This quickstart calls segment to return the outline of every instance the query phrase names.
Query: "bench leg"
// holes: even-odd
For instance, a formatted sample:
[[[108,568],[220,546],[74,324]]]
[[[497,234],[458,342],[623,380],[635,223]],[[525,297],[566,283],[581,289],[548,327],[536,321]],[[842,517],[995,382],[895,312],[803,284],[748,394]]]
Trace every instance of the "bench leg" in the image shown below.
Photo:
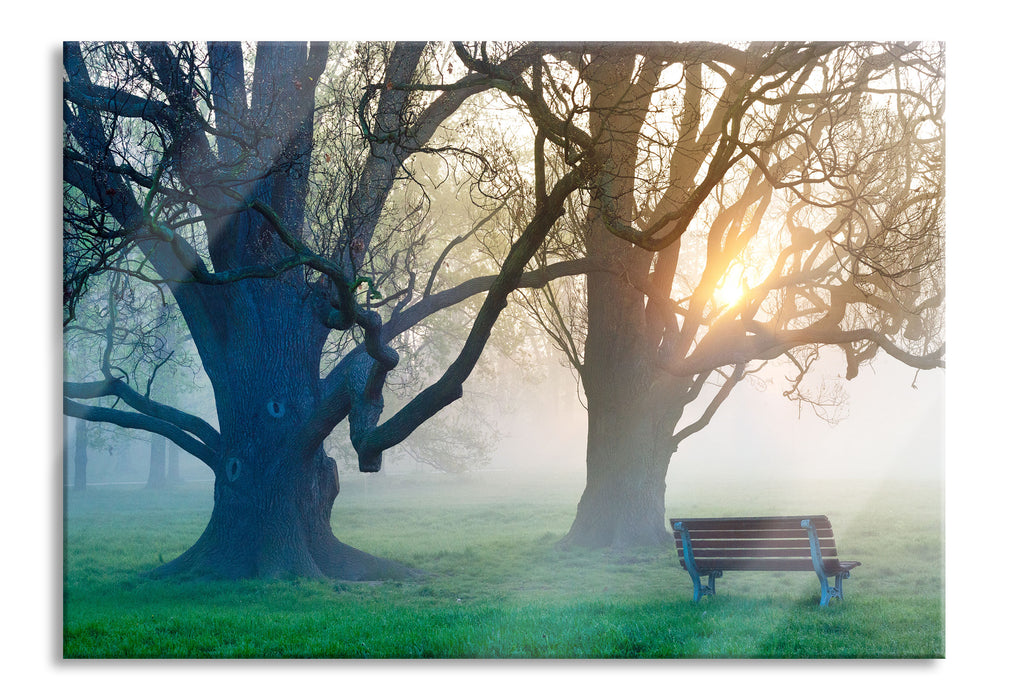
[[[705,585],[701,583],[699,575],[690,571],[693,584],[693,601],[697,602],[705,595],[715,596],[715,579],[722,576],[722,571],[713,571],[708,574],[708,583]]]
[[[839,574],[834,577],[834,586],[829,585],[827,577],[818,574],[821,586],[821,591],[820,606],[824,607],[828,606],[831,599],[836,598],[843,601],[843,579],[850,578],[850,572],[845,571]]]
[[[836,598],[843,600],[842,579],[850,577],[850,571],[844,571],[839,574],[835,575],[835,586],[829,586],[828,577],[824,569],[824,564],[818,536],[815,526],[810,519],[801,520],[801,526],[807,530],[809,541],[812,566],[819,579],[821,586],[821,592],[820,607],[827,607],[831,599]]]

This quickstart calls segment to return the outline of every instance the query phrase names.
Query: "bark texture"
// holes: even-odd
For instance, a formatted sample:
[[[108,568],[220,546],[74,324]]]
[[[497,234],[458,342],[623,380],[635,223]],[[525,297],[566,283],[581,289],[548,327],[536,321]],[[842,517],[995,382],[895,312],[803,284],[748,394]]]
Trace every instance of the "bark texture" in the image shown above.
[[[336,462],[324,453],[319,436],[307,436],[303,428],[316,413],[320,401],[318,370],[327,329],[313,320],[311,307],[299,302],[303,290],[296,272],[288,278],[243,281],[221,289],[232,312],[226,339],[208,355],[205,364],[214,386],[220,427],[219,459],[213,466],[215,474],[214,507],[209,524],[200,539],[182,556],[153,572],[158,576],[170,575],[227,578],[330,577],[351,580],[375,579],[410,575],[409,568],[362,552],[339,541],[332,533],[330,518],[340,488]]]
[[[576,546],[607,547],[647,546],[665,543],[668,539],[664,521],[665,478],[674,446],[669,429],[682,409],[684,385],[664,374],[655,363],[656,348],[650,342],[644,296],[627,280],[646,276],[652,255],[608,234],[597,219],[590,220],[587,248],[597,261],[606,260],[606,269],[587,273],[588,323],[584,363],[581,373],[587,404],[588,426],[586,457],[586,485],[573,524],[563,543]]]
[[[404,565],[368,554],[343,543],[333,535],[330,520],[339,485],[335,461],[320,452],[305,461],[269,448],[260,452],[256,461],[232,462],[226,467],[227,473],[215,483],[213,512],[209,523],[198,541],[179,557],[152,572],[155,577],[171,576],[228,579],[251,578],[328,577],[346,580],[368,580],[406,577],[416,573]]]

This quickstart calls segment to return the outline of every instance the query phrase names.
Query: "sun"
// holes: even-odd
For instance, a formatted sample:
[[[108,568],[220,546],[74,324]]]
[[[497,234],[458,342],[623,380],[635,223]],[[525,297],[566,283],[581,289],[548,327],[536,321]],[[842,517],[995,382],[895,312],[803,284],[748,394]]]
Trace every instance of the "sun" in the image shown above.
[[[715,289],[713,295],[716,306],[721,309],[731,308],[743,300],[748,290],[747,283],[744,276],[744,269],[742,265],[734,262],[729,268]]]

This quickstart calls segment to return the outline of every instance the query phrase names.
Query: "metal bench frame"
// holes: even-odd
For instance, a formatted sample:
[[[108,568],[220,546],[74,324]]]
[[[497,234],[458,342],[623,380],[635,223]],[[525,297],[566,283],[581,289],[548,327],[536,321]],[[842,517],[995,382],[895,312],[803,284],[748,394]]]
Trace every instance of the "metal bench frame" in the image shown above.
[[[829,584],[830,574],[827,573],[816,528],[810,519],[802,519],[799,526],[807,530],[812,567],[819,580],[821,589],[820,606],[827,607],[832,599],[843,600],[843,580],[850,577],[850,567],[833,575],[834,585]],[[682,547],[683,565],[690,576],[693,584],[693,602],[698,602],[705,595],[716,596],[715,579],[722,577],[723,572],[720,568],[701,572],[697,566],[690,534],[688,527],[683,520],[675,520],[670,522],[676,532],[680,533]],[[858,567],[860,562],[844,562]],[[701,578],[707,575],[707,583],[702,583]],[[746,548],[741,543],[739,548]],[[738,520],[747,520],[745,517]]]
[[[843,601],[843,587],[842,580],[850,577],[850,570],[842,571],[834,576],[835,582],[834,586],[829,585],[821,551],[820,544],[816,529],[809,519],[801,520],[801,526],[806,529],[809,537],[812,563],[820,582],[821,592],[820,606],[825,607],[829,604],[830,600],[836,598]]]

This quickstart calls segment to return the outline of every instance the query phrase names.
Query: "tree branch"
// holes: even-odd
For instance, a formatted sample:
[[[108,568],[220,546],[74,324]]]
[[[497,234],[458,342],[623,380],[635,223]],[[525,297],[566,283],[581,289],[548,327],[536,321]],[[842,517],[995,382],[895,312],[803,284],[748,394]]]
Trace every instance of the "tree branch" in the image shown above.
[[[115,397],[121,399],[138,412],[174,426],[196,436],[211,450],[217,450],[220,443],[220,435],[211,425],[197,417],[161,403],[151,400],[130,387],[120,379],[111,378],[92,382],[64,382],[63,387],[64,397],[72,399],[94,399],[104,397]]]
[[[80,404],[64,396],[63,411],[65,415],[90,421],[111,423],[125,428],[137,429],[161,435],[171,440],[181,448],[196,457],[216,471],[220,456],[212,449],[172,423],[147,415],[114,409]]]
[[[733,389],[745,375],[745,363],[736,364],[732,374],[721,387],[698,420],[674,434],[671,439],[674,451],[683,440],[707,427],[715,413],[728,397]]]

